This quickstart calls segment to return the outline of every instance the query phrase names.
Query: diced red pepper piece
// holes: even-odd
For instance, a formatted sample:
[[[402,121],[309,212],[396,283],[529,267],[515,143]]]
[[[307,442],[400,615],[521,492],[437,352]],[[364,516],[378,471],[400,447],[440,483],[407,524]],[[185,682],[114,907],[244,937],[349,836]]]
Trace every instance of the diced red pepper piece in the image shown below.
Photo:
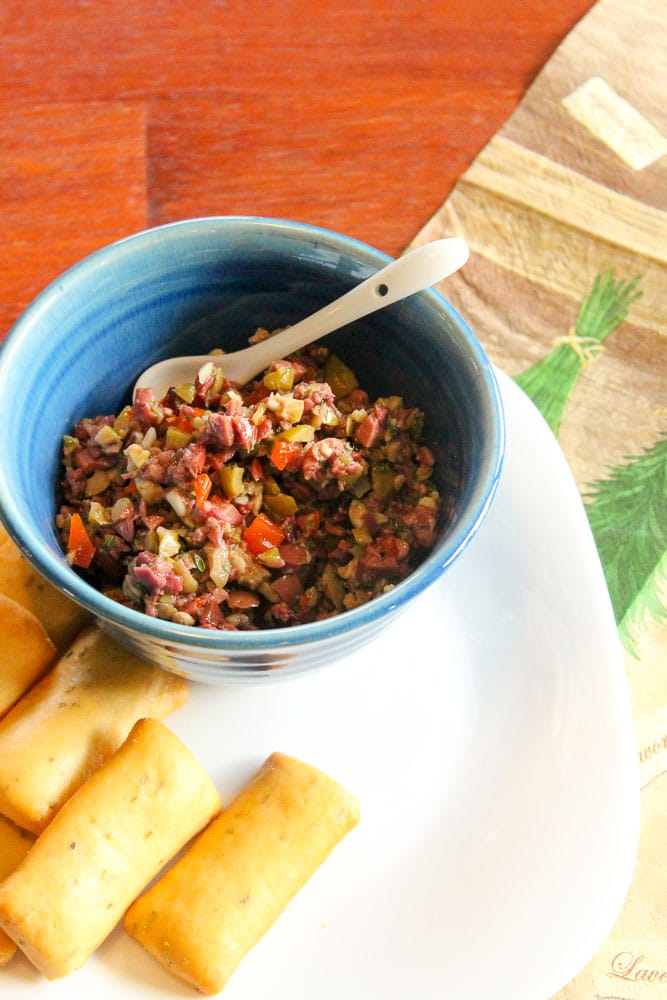
[[[72,564],[84,569],[89,567],[95,554],[95,547],[88,534],[80,514],[74,512],[70,518],[70,523],[68,541],[68,553],[73,554]]]
[[[284,541],[285,535],[277,525],[263,513],[259,513],[254,519],[248,528],[243,532],[243,540],[252,554],[257,555],[270,548],[277,547]]]
[[[204,415],[206,410],[193,406],[188,406],[187,414],[179,412],[166,417],[164,421],[165,425],[172,427],[184,433],[193,433],[194,427],[193,418]]]
[[[186,417],[180,414],[176,414],[168,417],[163,421],[165,425],[176,429],[186,434],[192,433],[194,429],[193,423]]]
[[[289,463],[300,456],[302,449],[298,443],[292,442],[282,439],[277,439],[274,443],[270,455],[270,459],[274,466],[280,470],[284,470]]]
[[[195,495],[195,502],[197,506],[201,506],[208,498],[212,488],[212,481],[210,477],[207,473],[202,473],[197,475],[194,481]]]

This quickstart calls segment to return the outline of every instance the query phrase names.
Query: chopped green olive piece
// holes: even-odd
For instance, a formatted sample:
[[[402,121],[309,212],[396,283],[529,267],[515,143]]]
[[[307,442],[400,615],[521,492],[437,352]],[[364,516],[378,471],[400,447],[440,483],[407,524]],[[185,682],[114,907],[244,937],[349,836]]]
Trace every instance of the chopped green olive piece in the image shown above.
[[[194,383],[185,383],[173,388],[176,395],[186,403],[190,404],[194,401],[196,391]]]
[[[108,473],[103,470],[95,470],[87,480],[85,490],[86,496],[90,497],[102,494],[110,484],[110,479]]]
[[[324,366],[324,378],[331,388],[335,396],[339,398],[348,396],[351,392],[358,388],[358,381],[353,371],[338,357],[334,354],[330,354]]]
[[[150,505],[159,504],[162,500],[164,496],[164,490],[162,486],[147,479],[137,476],[133,480],[138,493],[145,502]]]
[[[285,566],[284,561],[280,555],[279,549],[275,546],[273,546],[260,553],[257,557],[258,561],[264,566],[271,569],[279,569]]]
[[[308,424],[297,424],[282,431],[276,435],[276,439],[283,440],[293,443],[302,442],[308,442],[314,440],[315,428]]]
[[[133,420],[133,409],[129,406],[125,406],[119,413],[114,422],[114,430],[122,436],[126,434]]]
[[[186,447],[192,439],[192,435],[175,427],[172,426],[167,428],[165,439],[165,443],[166,447],[176,449]]]
[[[69,459],[79,445],[79,441],[76,437],[69,435],[63,435],[63,455],[64,459]]]
[[[110,509],[95,501],[91,501],[88,516],[88,523],[94,527],[110,525],[112,522]]]
[[[238,465],[229,465],[221,468],[219,472],[220,483],[225,496],[230,500],[242,494],[243,490],[243,468]]]
[[[395,412],[403,407],[403,398],[397,395],[393,395],[388,397],[378,397],[377,404],[386,406],[391,412]]]
[[[264,482],[263,487],[264,496],[274,496],[280,493],[280,488],[277,482],[273,476],[268,476]]]
[[[295,514],[298,508],[297,504],[293,497],[287,494],[281,493],[274,495],[264,495],[263,506],[271,515],[280,520],[284,520],[287,517]]]
[[[104,425],[95,436],[95,441],[105,453],[117,453],[122,448],[122,439],[115,429],[108,425]]]
[[[294,382],[294,369],[289,365],[284,367],[279,367],[269,372],[264,376],[263,381],[264,386],[273,391],[288,391],[292,389]]]
[[[323,570],[321,579],[324,592],[337,610],[343,609],[343,601],[345,594],[345,586],[332,563],[327,563]]]
[[[132,515],[134,511],[134,507],[132,501],[129,497],[121,497],[116,501],[111,509],[110,516],[113,523],[120,521]]]
[[[181,578],[183,582],[182,587],[184,593],[188,594],[195,593],[198,588],[198,583],[196,579],[192,574],[185,558],[180,558],[173,561],[173,569]]]
[[[371,472],[372,488],[374,496],[380,500],[385,500],[389,498],[394,490],[394,473],[391,467],[384,463],[378,463],[372,467]]]
[[[366,495],[371,489],[371,483],[368,475],[362,475],[350,485],[350,490],[355,497],[360,498]]]

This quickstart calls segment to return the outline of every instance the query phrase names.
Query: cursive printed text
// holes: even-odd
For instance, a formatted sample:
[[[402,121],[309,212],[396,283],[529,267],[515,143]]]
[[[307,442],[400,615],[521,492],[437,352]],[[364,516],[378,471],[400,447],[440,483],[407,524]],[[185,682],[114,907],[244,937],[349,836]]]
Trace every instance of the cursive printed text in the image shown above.
[[[638,753],[639,761],[640,764],[644,763],[657,755],[667,751],[667,733],[648,745],[641,748]]]
[[[653,968],[648,965],[643,954],[636,955],[630,952],[619,952],[612,958],[610,971],[607,973],[607,977],[620,979],[630,982],[659,984],[664,985],[667,992],[667,968]]]

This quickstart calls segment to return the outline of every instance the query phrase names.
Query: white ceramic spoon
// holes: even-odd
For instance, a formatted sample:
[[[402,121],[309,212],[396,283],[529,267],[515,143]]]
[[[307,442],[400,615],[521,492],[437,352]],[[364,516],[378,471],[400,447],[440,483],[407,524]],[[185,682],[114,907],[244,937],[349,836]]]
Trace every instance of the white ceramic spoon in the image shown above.
[[[447,277],[462,267],[468,258],[469,250],[465,240],[454,237],[432,242],[403,255],[331,303],[306,318],[265,340],[242,350],[216,356],[206,355],[170,358],[157,363],[143,372],[135,384],[134,393],[139,388],[152,388],[158,400],[171,387],[192,381],[201,366],[212,361],[222,367],[228,381],[244,385],[275,362],[337,329],[426,288]]]

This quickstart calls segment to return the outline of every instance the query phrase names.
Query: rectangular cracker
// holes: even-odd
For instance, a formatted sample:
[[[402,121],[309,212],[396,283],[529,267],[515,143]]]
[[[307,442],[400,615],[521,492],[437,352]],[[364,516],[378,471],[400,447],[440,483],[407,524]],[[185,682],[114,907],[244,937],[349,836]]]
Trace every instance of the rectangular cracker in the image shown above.
[[[34,842],[34,837],[25,831],[19,829],[9,820],[0,815],[0,882],[8,876],[18,865],[23,859]],[[0,967],[5,966],[15,953],[17,949],[16,943],[0,929]]]
[[[219,812],[220,799],[208,775],[186,747],[165,725],[152,718],[138,721],[119,751],[68,800],[15,871],[0,885],[0,925],[48,980],[59,978],[79,968],[111,932],[131,902],[170,859]]]
[[[352,795],[313,766],[275,752],[238,796],[199,837],[175,864],[127,910],[124,928],[167,970],[208,996],[220,991],[250,948],[265,934],[286,906],[344,836],[359,821],[359,805]]]
[[[59,652],[64,651],[85,623],[90,621],[90,615],[38,573],[11,538],[2,524],[0,524],[0,592],[14,600],[36,616]]]
[[[38,618],[15,600],[0,592],[0,634],[2,638],[0,645],[0,718],[2,718],[19,699],[46,671],[56,655],[56,649]]]
[[[36,834],[40,834],[70,795],[116,751],[138,718],[149,717],[162,719],[186,701],[189,690],[184,680],[139,659],[121,647],[94,626],[87,626],[55,665],[13,708],[0,722],[0,811],[20,826]]]

